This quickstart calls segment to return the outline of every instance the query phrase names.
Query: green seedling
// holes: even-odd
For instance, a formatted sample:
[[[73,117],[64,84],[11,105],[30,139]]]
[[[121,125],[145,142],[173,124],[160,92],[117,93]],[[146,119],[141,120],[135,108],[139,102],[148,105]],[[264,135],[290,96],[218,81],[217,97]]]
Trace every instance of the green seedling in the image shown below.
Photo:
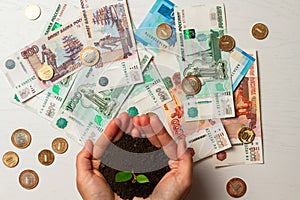
[[[115,177],[115,181],[118,182],[124,182],[128,181],[132,179],[132,183],[138,182],[139,183],[145,183],[150,182],[148,178],[144,175],[143,174],[137,175],[132,171],[133,172],[120,171],[122,172],[118,172]]]

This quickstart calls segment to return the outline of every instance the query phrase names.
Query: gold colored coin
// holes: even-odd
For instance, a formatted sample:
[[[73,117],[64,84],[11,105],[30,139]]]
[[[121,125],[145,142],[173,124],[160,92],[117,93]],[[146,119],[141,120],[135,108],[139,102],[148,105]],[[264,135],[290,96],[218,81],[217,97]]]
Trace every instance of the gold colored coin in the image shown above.
[[[266,38],[269,32],[268,28],[265,24],[261,23],[256,23],[252,28],[252,33],[253,37],[259,40],[262,40]]]
[[[46,64],[42,64],[37,70],[37,74],[38,76],[41,80],[45,80],[46,81],[51,79],[54,75],[54,70],[52,66]]]
[[[88,47],[83,48],[80,53],[80,59],[83,64],[87,66],[93,66],[97,64],[99,62],[100,58],[100,53],[96,48],[91,46],[86,46]]]
[[[7,152],[3,155],[2,160],[5,166],[10,167],[8,168],[12,168],[14,167],[19,163],[19,159],[18,155],[14,152],[13,151],[9,151]]]
[[[55,139],[54,139],[52,143],[52,147],[53,151],[59,154],[62,154],[66,152],[68,148],[68,142],[63,138],[57,138]]]
[[[40,163],[46,166],[47,166],[51,165],[54,161],[54,153],[51,151],[47,149],[45,149],[41,151],[38,155],[38,159]]]
[[[23,149],[29,146],[31,142],[31,136],[29,132],[27,130],[23,129],[18,129],[14,131],[11,137],[11,140],[14,146],[17,146],[15,147]]]
[[[22,171],[20,175],[19,176],[19,182],[22,187],[26,189],[31,189],[35,188],[38,184],[39,180],[38,174],[34,171],[29,169]]]
[[[164,23],[159,25],[158,26],[156,30],[156,34],[158,37],[159,38],[163,40],[165,40],[169,39],[172,35],[173,31],[170,25]]]
[[[242,127],[239,132],[238,134],[238,138],[241,139],[239,140],[245,144],[249,144],[249,143],[253,142],[254,138],[255,138],[255,134],[253,130],[251,128],[247,127]]]
[[[233,50],[235,46],[235,42],[234,38],[228,35],[223,35],[219,40],[219,48],[223,51],[229,52],[229,51]]]
[[[189,75],[185,77],[182,81],[182,88],[184,92],[188,95],[194,95],[198,93],[201,89],[202,85],[200,80],[197,76],[193,75]]]
[[[226,187],[227,193],[232,197],[237,198],[241,197],[246,193],[247,187],[246,183],[240,178],[236,178],[238,177],[234,178],[233,178],[228,181]]]

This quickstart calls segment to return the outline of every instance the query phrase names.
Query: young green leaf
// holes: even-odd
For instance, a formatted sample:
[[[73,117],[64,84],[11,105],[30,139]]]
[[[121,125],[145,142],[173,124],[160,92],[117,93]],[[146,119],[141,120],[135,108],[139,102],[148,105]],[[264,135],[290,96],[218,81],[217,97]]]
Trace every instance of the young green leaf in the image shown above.
[[[132,177],[132,176],[131,172],[121,172],[123,171],[119,172],[116,174],[115,181],[118,182],[125,182],[131,179]]]
[[[150,182],[148,178],[144,175],[138,175],[136,178],[138,183],[145,183]]]

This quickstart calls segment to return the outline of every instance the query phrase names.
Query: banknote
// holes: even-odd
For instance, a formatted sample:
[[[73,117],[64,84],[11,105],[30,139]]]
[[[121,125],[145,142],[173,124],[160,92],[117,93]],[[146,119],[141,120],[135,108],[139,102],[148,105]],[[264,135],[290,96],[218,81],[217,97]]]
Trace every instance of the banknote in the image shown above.
[[[241,81],[248,71],[250,67],[253,63],[256,60],[244,51],[237,47],[235,47],[230,53],[230,66],[231,70],[232,88],[234,92],[235,90]]]
[[[150,62],[144,70],[143,69],[144,83],[136,84],[120,110],[125,111],[131,110],[138,114],[146,113],[158,108],[171,101],[172,99],[167,88],[166,87],[154,63]]]
[[[45,27],[43,30],[43,34],[46,35],[52,31],[56,30],[57,29],[63,25],[73,20],[74,19],[78,18],[80,11],[78,4],[78,0],[58,0],[57,4],[56,4],[54,12],[51,16],[51,18],[47,22]]]
[[[95,142],[111,119],[116,116],[122,104],[133,89],[134,85],[124,86],[125,87],[110,89],[105,91],[97,92],[95,88],[98,81],[97,71],[97,67],[91,67],[89,68],[85,68],[79,72],[75,81],[63,105],[58,114],[52,122],[52,126],[63,132],[69,137],[82,145],[89,139]],[[152,57],[152,55],[146,52],[139,51],[141,60],[141,66],[145,67],[149,62]]]
[[[22,107],[48,120],[52,121],[58,112],[66,96],[76,77],[76,73],[64,79],[48,88],[34,97],[22,103],[21,103],[16,94],[14,96],[11,101]],[[66,24],[69,18],[74,18],[73,15],[77,17],[79,12],[79,8],[75,6],[75,2],[70,0],[66,0],[62,1],[58,1],[57,5],[52,16],[49,21],[46,25],[47,28],[42,31],[42,35],[46,35],[56,30],[64,24]]]
[[[170,50],[170,48],[174,47],[176,43],[176,31],[175,27],[174,8],[174,3],[168,0],[156,0],[156,1],[144,19],[135,32],[135,36],[136,40],[140,42],[147,47],[152,48],[157,52],[164,50]],[[166,39],[158,37],[157,28],[162,24],[166,24],[171,28],[169,38]]]
[[[88,45],[96,48],[100,51],[101,74],[99,74],[99,81],[95,88],[96,91],[103,91],[109,89],[125,86],[142,82],[143,78],[138,56],[136,44],[134,39],[132,27],[126,0],[106,0],[102,1],[94,0],[80,0],[81,14],[84,24],[87,41]],[[100,80],[107,80],[104,82]]]
[[[81,69],[83,66],[79,58],[79,54],[83,47],[85,41],[82,27],[81,18],[78,19],[64,25],[58,29],[30,44],[11,55],[5,58],[2,62],[1,68],[9,83],[15,89],[17,97],[21,102],[23,102],[42,92],[42,91],[72,74]],[[40,75],[48,75],[50,68],[53,75],[51,76],[49,80],[42,79]]]
[[[183,93],[181,84],[179,68],[178,67],[178,71],[165,77],[164,81],[171,95],[173,100],[163,106],[163,108],[165,119],[170,131],[173,138],[186,137],[186,141],[188,146],[193,147],[195,151],[195,155],[193,158],[194,162],[202,159],[229,148],[232,147],[226,132],[220,119],[215,119],[192,121],[185,121],[183,117],[184,110],[182,102],[183,98]]]
[[[180,64],[180,72],[182,78],[192,75],[197,77],[195,81],[197,81],[195,93],[183,93],[184,111],[184,117],[186,121],[190,121],[217,118],[223,118],[234,117],[234,107],[230,66],[229,59],[229,53],[220,50],[218,43],[220,37],[226,34],[226,23],[224,11],[224,6],[221,4],[206,4],[197,6],[175,7],[175,13],[176,33],[178,41]]]
[[[263,156],[263,152],[261,118],[260,110],[259,87],[259,77],[258,70],[257,61],[252,65],[244,78],[234,93],[236,118],[223,119],[222,121],[231,141],[233,148],[219,153],[214,156],[215,166],[217,167],[246,164],[260,163],[264,162]],[[253,141],[247,144],[243,143],[240,139],[238,135],[240,130],[245,127],[250,128],[250,130],[254,131],[255,136]],[[248,53],[256,59],[256,51],[251,51]]]

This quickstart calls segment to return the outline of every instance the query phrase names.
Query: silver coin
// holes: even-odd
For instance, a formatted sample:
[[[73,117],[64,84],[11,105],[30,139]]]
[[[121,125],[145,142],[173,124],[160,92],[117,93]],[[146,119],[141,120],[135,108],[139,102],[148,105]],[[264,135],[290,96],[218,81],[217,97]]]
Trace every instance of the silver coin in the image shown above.
[[[97,64],[99,62],[100,58],[100,54],[98,50],[94,47],[90,46],[89,46],[85,47],[85,48],[81,50],[80,55],[80,59],[83,64],[89,66],[93,66]]]
[[[10,59],[5,62],[5,66],[7,69],[11,69],[10,70],[15,68],[16,64],[14,60]]]
[[[108,78],[103,76],[104,77],[100,77],[99,81],[99,85],[105,87],[103,86],[107,86],[109,81]]]
[[[41,13],[41,11],[40,7],[36,4],[30,4],[26,6],[24,10],[25,14],[26,17],[31,20],[35,20],[40,17]]]

